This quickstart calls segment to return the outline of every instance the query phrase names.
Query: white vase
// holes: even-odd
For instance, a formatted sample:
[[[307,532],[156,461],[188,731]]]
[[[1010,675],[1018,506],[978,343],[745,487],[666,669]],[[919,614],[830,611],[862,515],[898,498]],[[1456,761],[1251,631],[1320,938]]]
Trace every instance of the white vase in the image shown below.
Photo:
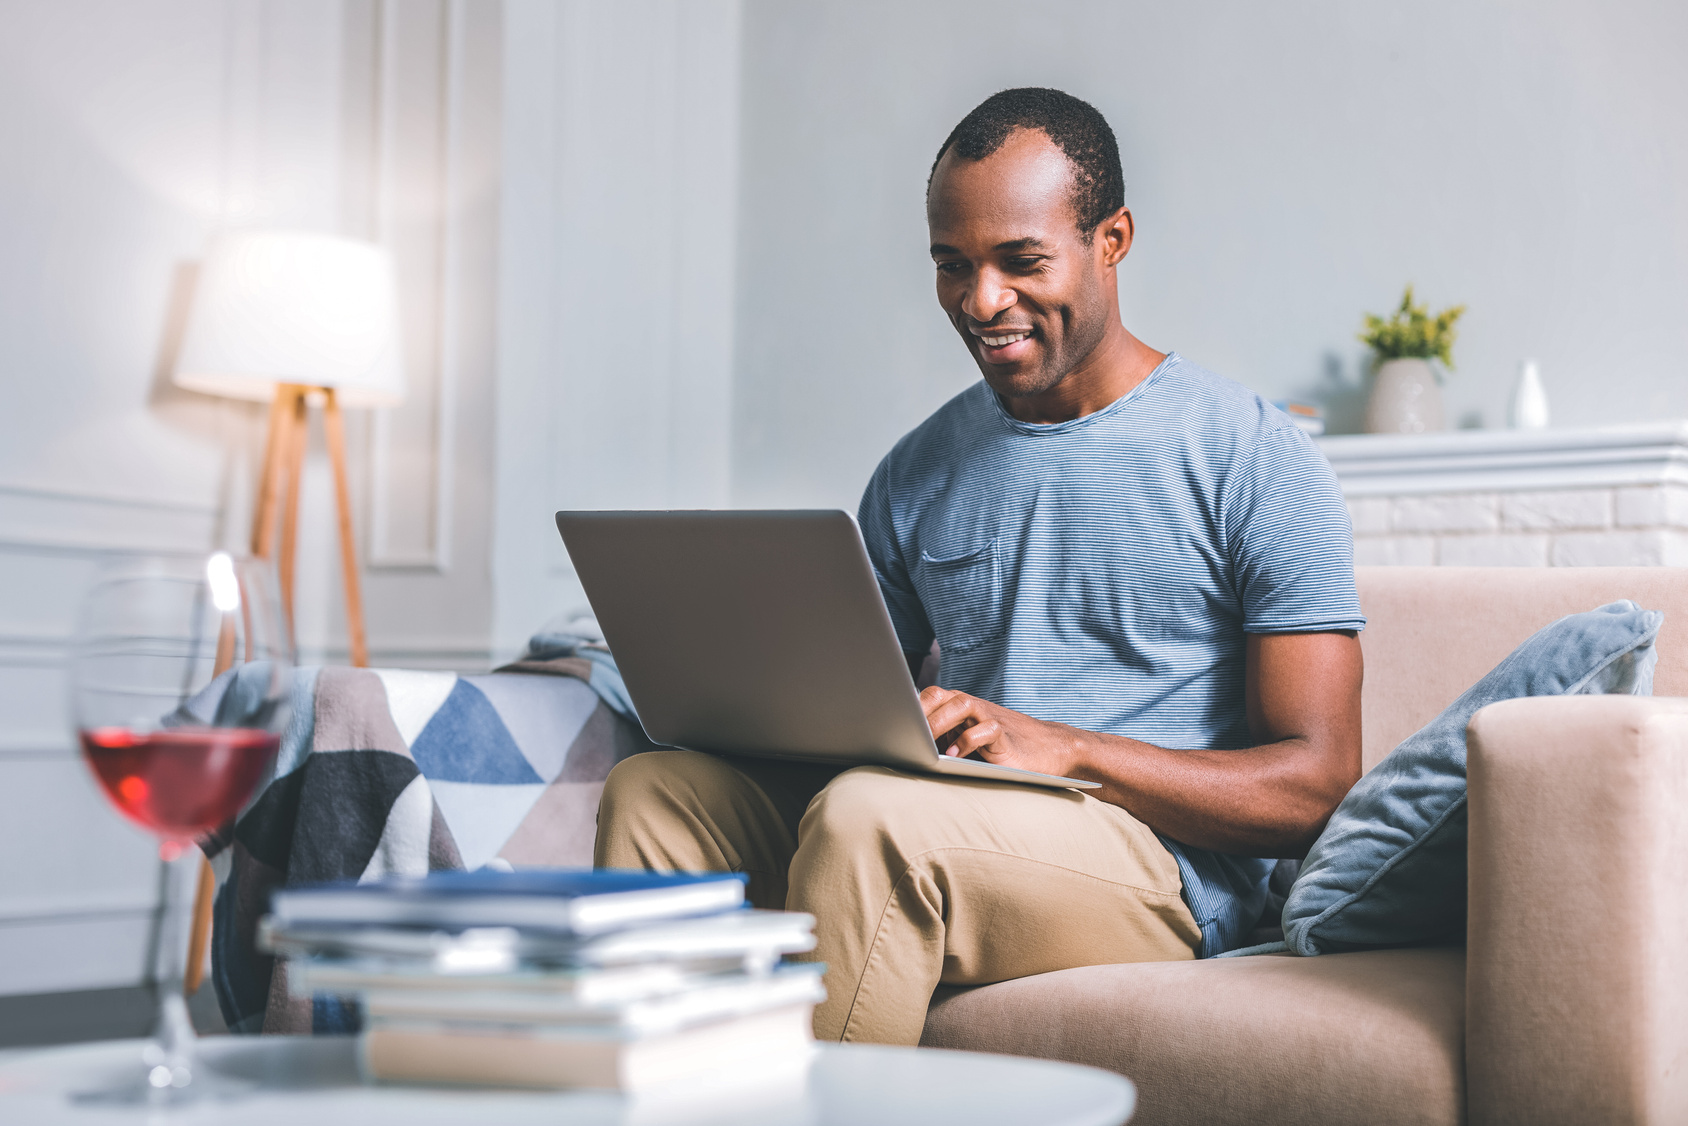
[[[1543,429],[1549,425],[1550,417],[1548,400],[1540,379],[1538,366],[1535,360],[1526,360],[1521,363],[1519,376],[1512,395],[1509,413],[1509,425],[1515,429]]]
[[[1365,430],[1369,433],[1418,433],[1444,430],[1443,403],[1435,371],[1426,359],[1393,359],[1378,365],[1366,411]]]

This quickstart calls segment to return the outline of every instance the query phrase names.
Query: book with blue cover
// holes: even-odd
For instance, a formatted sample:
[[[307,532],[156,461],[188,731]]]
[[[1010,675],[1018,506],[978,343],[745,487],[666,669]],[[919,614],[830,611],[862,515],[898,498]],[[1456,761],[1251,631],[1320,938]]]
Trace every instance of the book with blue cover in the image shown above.
[[[721,968],[772,966],[784,956],[815,949],[814,918],[806,913],[749,909],[723,912],[708,916],[659,920],[597,935],[580,936],[523,928],[468,928],[458,931],[409,926],[313,922],[281,923],[272,916],[260,923],[258,949],[313,966],[338,967],[354,974],[368,970],[381,974],[404,971],[448,975],[507,973],[519,967],[543,967],[546,971],[681,962],[701,972],[717,961]],[[343,979],[334,986],[319,985],[332,991],[352,984]]]
[[[709,915],[743,908],[745,878],[738,873],[669,874],[619,870],[533,869],[510,872],[484,869],[472,872],[439,872],[420,877],[394,876],[363,883],[348,881],[277,890],[271,899],[274,924],[288,929],[309,926],[403,926],[454,930],[489,927],[517,927],[583,937],[659,921]]]

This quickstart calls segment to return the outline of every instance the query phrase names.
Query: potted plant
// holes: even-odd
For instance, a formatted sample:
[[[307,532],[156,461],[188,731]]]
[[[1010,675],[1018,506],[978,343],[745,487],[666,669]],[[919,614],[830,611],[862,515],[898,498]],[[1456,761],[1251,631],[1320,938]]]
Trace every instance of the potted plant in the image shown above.
[[[1453,306],[1431,317],[1424,305],[1415,303],[1412,286],[1408,284],[1398,309],[1388,319],[1367,313],[1364,332],[1358,338],[1376,354],[1375,380],[1366,411],[1365,428],[1368,433],[1413,433],[1445,429],[1439,384],[1443,371],[1452,369],[1451,348],[1456,337],[1455,324],[1466,309],[1463,305]]]

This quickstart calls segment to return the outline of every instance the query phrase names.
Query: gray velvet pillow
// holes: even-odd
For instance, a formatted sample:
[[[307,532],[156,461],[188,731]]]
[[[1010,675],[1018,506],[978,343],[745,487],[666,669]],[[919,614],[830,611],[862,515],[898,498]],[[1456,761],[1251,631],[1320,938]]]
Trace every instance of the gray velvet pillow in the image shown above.
[[[1466,727],[1474,713],[1490,703],[1522,696],[1601,693],[1650,694],[1657,654],[1653,644],[1664,617],[1626,600],[1564,618],[1534,634],[1427,726],[1402,743],[1349,791],[1307,856],[1285,902],[1282,918],[1286,944],[1293,953],[1311,955],[1380,947],[1464,941],[1467,890]]]

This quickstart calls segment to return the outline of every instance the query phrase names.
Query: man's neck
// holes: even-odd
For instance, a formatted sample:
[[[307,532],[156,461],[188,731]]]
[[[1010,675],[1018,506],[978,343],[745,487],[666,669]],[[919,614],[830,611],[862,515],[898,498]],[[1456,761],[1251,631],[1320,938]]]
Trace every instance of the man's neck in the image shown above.
[[[1037,395],[1002,399],[1006,409],[1015,418],[1023,422],[1048,424],[1069,421],[1101,410],[1124,396],[1150,375],[1165,358],[1165,354],[1154,350],[1137,339],[1117,321],[1087,357],[1053,387]]]

